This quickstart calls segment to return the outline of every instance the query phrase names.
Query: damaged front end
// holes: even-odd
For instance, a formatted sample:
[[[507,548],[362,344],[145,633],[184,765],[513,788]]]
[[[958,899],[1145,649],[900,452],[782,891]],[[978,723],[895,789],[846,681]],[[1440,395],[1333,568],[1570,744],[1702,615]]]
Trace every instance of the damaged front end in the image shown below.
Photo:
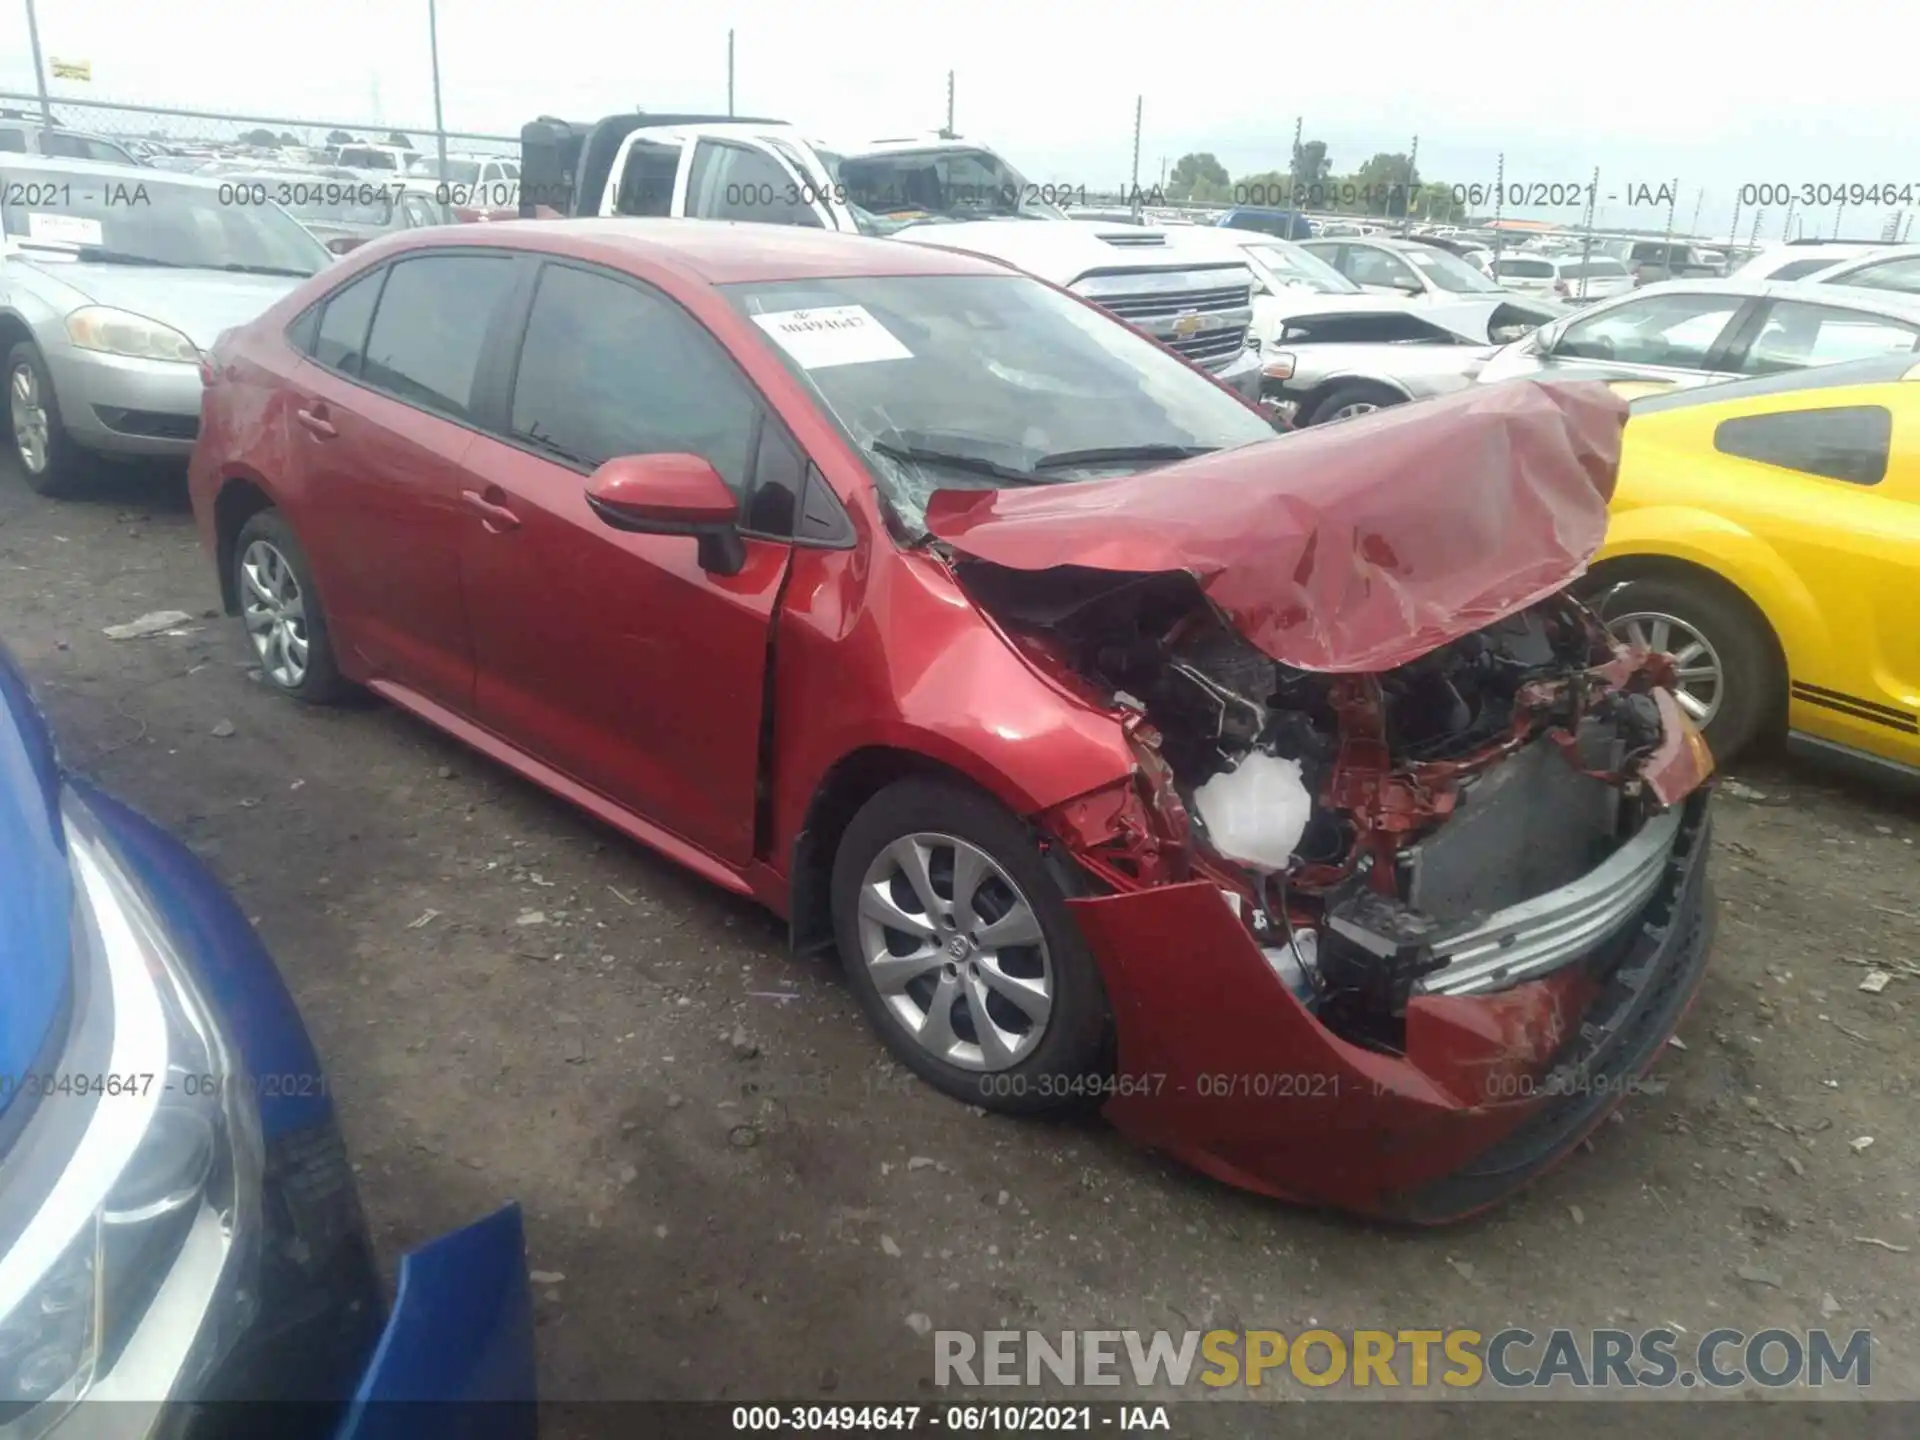
[[[1402,1054],[1412,996],[1480,994],[1543,976],[1604,949],[1644,908],[1678,831],[1680,802],[1711,769],[1703,744],[1663,687],[1672,678],[1668,657],[1620,649],[1590,612],[1562,593],[1382,674],[1330,675],[1293,668],[1253,648],[1213,611],[1186,575],[1122,577],[1063,568],[1030,573],[962,563],[961,582],[1035,663],[1106,699],[1122,717],[1139,762],[1130,781],[1057,808],[1039,823],[1107,886],[1120,893],[1201,877],[1219,890],[1295,997],[1336,1034],[1365,1047]]]
[[[1572,1147],[1651,1061],[1696,988],[1705,954],[1706,745],[1670,695],[1671,659],[1621,647],[1566,590],[1600,540],[1617,447],[1617,401],[1540,392],[1435,403],[1428,419],[1355,422],[1335,444],[1290,438],[1213,470],[1225,502],[1181,488],[1197,461],[1149,476],[1166,488],[1075,512],[1072,497],[1021,494],[953,503],[934,525],[963,588],[1032,664],[1082,700],[1112,709],[1138,760],[1127,779],[1036,816],[1038,828],[1109,892],[1071,903],[1106,976],[1127,1076],[1162,1075],[1160,1087],[1124,1086],[1107,1110],[1121,1127],[1235,1184],[1412,1219],[1443,1220],[1491,1202]],[[1400,505],[1388,471],[1447,441],[1460,476],[1441,511]],[[1303,481],[1296,455],[1347,463]],[[1057,543],[1081,519],[1084,544]]]

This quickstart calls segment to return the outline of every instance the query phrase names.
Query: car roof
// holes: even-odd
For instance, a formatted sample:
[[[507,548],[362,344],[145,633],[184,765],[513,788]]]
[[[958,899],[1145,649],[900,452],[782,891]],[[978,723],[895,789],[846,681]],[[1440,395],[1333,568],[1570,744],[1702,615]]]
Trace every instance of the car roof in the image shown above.
[[[1796,392],[1895,383],[1920,373],[1911,354],[1892,354],[1848,362],[1804,368],[1748,379],[1683,388],[1631,401],[1631,412],[1635,415],[1698,405]]]
[[[1802,278],[1814,280],[1842,269],[1852,270],[1889,261],[1920,257],[1920,244],[1889,244],[1871,247],[1854,254],[1834,257],[1831,264],[1826,269],[1813,272]]]
[[[1920,322],[1920,296],[1907,292],[1821,281],[1809,276],[1796,281],[1767,282],[1769,294],[1804,300],[1809,303],[1841,303]]]
[[[470,243],[526,250],[616,265],[639,262],[665,266],[707,284],[873,276],[940,275],[1007,275],[1017,273],[1008,265],[936,246],[783,225],[708,220],[613,218],[565,220],[513,220],[486,226],[460,227],[477,233],[451,238],[446,230],[403,237],[383,245],[383,254],[452,243]]]
[[[54,172],[77,172],[133,182],[157,182],[170,185],[181,184],[205,188],[217,188],[219,181],[213,178],[143,166],[46,156],[0,153],[0,166],[13,170],[34,170]]]

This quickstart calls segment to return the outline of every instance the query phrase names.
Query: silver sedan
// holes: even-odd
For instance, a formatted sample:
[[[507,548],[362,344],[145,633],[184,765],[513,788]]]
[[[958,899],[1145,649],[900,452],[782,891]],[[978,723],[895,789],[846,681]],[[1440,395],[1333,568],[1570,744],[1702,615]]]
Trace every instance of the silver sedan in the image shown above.
[[[131,167],[0,155],[0,361],[5,368],[7,447],[30,488],[48,496],[69,492],[84,475],[90,454],[185,456],[197,436],[201,395],[200,360],[221,331],[250,320],[332,259],[323,246],[276,205],[256,205],[221,190],[220,182]]]

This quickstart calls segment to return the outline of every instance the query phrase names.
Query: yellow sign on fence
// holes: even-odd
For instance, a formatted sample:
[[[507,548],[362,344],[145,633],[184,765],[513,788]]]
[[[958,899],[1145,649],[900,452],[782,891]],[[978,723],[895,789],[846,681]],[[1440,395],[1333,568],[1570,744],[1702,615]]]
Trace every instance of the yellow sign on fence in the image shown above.
[[[91,63],[87,61],[70,61],[52,57],[50,61],[53,78],[91,82]]]

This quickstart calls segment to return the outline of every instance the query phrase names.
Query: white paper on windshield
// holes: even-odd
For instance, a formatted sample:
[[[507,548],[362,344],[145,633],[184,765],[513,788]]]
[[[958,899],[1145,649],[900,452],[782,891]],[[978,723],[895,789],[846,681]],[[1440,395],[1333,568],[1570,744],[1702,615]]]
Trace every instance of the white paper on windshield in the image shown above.
[[[104,240],[103,227],[99,220],[87,217],[35,212],[28,212],[28,238],[35,241],[81,245],[102,245]]]
[[[842,365],[911,358],[913,354],[861,305],[846,305],[760,314],[752,317],[804,369],[810,370]]]

